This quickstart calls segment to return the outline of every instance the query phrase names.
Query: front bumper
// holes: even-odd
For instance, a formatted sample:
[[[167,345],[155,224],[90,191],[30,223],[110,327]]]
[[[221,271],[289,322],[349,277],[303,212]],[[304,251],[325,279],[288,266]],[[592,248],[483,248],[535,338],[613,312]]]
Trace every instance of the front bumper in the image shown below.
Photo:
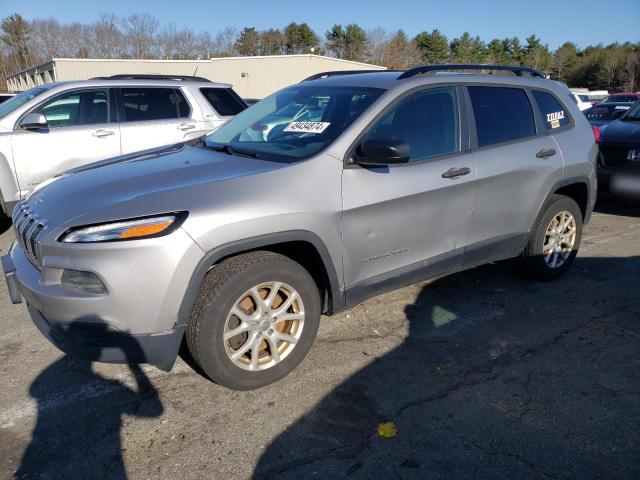
[[[49,341],[64,352],[93,361],[116,363],[149,363],[166,370],[171,368],[177,356],[185,326],[178,323],[178,310],[192,272],[202,255],[202,251],[185,233],[178,230],[169,236],[148,241],[112,243],[89,251],[88,246],[55,246],[56,249],[66,248],[68,253],[62,257],[60,250],[56,250],[56,255],[44,256],[41,271],[32,264],[18,244],[14,242],[8,255],[2,257],[2,265],[12,302],[19,303],[24,299],[34,324]],[[107,286],[108,293],[103,295],[82,294],[71,290],[60,283],[61,271],[66,268],[98,272]]]

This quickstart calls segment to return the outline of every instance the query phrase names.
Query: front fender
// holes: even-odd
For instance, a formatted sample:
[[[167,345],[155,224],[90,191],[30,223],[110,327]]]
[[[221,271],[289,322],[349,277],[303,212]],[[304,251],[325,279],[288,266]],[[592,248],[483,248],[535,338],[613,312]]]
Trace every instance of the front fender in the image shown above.
[[[179,310],[176,326],[180,327],[186,325],[198,292],[206,274],[219,260],[243,252],[280,244],[299,241],[310,243],[316,250],[322,260],[328,278],[331,291],[332,304],[329,308],[333,314],[345,308],[345,300],[344,295],[340,288],[337,272],[327,248],[322,240],[314,233],[304,230],[295,230],[268,234],[232,242],[218,247],[207,253],[199,263],[192,275]]]

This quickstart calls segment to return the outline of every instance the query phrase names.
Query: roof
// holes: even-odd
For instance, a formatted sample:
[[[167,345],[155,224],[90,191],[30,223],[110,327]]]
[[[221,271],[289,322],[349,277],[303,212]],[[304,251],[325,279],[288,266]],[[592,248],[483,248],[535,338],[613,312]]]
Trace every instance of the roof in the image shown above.
[[[126,63],[150,63],[154,64],[163,63],[177,64],[192,63],[207,64],[228,61],[242,61],[278,59],[300,58],[329,60],[347,64],[375,69],[385,70],[386,67],[348,60],[325,56],[312,54],[294,54],[290,55],[243,56],[233,57],[216,57],[209,59],[182,59],[178,60],[172,59],[125,59],[119,58],[113,59],[91,58],[76,58],[54,57],[49,60],[36,65],[30,66],[20,71],[9,74],[8,77],[12,77],[33,70],[39,70],[44,67],[48,67],[57,62],[78,62],[115,63],[119,62]]]
[[[125,79],[90,79],[88,80],[75,80],[54,82],[43,85],[51,85],[51,88],[74,86],[82,87],[87,86],[91,87],[100,86],[165,86],[181,87],[190,86],[197,88],[232,88],[231,84],[206,81],[190,81],[172,80],[142,79],[144,80],[133,79],[129,80]]]
[[[484,83],[531,86],[547,85],[551,82],[556,85],[557,81],[536,77],[523,77],[512,75],[495,75],[471,73],[460,74],[456,73],[445,73],[434,75],[419,75],[399,80],[400,73],[396,71],[382,71],[380,72],[352,73],[345,75],[336,75],[303,82],[311,86],[317,85],[350,86],[380,88],[388,90],[398,87],[402,88],[408,85],[412,86],[431,83]]]

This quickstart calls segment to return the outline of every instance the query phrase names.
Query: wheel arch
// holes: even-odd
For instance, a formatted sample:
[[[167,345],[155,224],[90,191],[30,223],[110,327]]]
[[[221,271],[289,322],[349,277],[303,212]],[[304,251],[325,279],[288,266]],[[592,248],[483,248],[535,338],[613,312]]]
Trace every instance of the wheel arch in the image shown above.
[[[555,190],[552,194],[565,196],[573,199],[578,205],[581,211],[583,219],[587,218],[589,199],[589,192],[587,180],[575,180],[570,183],[565,184]]]
[[[237,241],[216,248],[206,254],[193,272],[178,313],[177,326],[186,325],[198,292],[206,274],[216,265],[227,258],[243,253],[259,250],[267,250],[284,255],[299,263],[307,269],[311,274],[323,295],[323,313],[331,314],[344,309],[345,302],[335,266],[323,241],[314,233],[303,230],[295,230],[270,234]]]

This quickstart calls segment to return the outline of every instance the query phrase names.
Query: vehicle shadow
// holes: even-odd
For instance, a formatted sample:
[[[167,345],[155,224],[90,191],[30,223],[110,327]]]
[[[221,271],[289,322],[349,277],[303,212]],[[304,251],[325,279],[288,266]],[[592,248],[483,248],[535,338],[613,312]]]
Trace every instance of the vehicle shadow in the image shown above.
[[[490,265],[447,277],[424,286],[413,303],[405,307],[407,335],[396,348],[378,357],[338,386],[267,446],[254,471],[254,479],[341,478],[440,478],[444,479],[491,478],[640,478],[640,464],[636,449],[640,442],[640,327],[636,324],[640,309],[640,257],[614,258],[578,258],[564,280],[536,284],[514,272],[519,267],[509,262]],[[354,354],[368,347],[354,344]]]
[[[595,212],[612,215],[617,215],[631,217],[640,217],[640,203],[636,200],[620,198],[606,194],[599,194],[597,200],[594,210]]]
[[[121,429],[123,415],[144,418],[158,417],[162,414],[163,408],[157,392],[139,365],[129,364],[135,389],[126,384],[126,380],[111,379],[103,377],[91,369],[91,359],[81,359],[65,355],[41,372],[29,387],[29,393],[37,402],[37,420],[30,442],[23,455],[15,477],[19,479],[87,479],[92,478],[127,479],[127,472],[122,458]],[[112,337],[119,336],[126,358],[140,358],[140,347],[134,338],[124,333],[115,333]],[[72,335],[76,325],[72,324],[66,333]],[[95,358],[100,357],[97,351]]]
[[[10,229],[12,225],[11,218],[10,218],[6,216],[0,211],[0,234],[2,234],[6,232]]]

